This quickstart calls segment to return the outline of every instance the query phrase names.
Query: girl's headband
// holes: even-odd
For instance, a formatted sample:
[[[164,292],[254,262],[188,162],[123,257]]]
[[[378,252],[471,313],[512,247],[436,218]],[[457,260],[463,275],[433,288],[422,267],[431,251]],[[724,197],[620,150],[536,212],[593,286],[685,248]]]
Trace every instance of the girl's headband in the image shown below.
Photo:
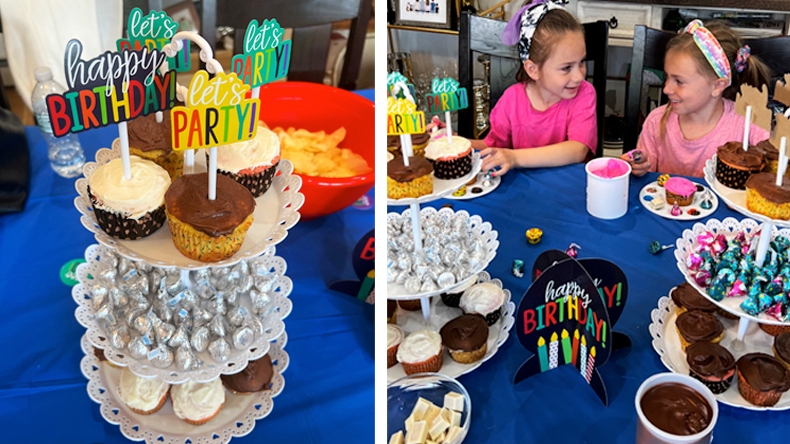
[[[727,79],[729,87],[731,83],[731,68],[727,57],[719,42],[715,37],[703,24],[700,20],[696,19],[688,24],[682,32],[691,34],[696,44],[710,64],[719,78]]]
[[[562,9],[568,2],[568,0],[535,0],[528,3],[519,10],[511,19],[500,37],[503,43],[507,45],[513,45],[518,43],[518,50],[522,62],[525,62],[529,57],[532,40],[536,27],[548,11],[555,9]]]

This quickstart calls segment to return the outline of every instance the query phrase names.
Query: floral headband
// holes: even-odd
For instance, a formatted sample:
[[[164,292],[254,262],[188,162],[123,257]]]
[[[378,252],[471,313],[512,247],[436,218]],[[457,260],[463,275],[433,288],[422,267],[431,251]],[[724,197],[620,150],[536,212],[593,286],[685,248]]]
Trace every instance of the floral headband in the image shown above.
[[[536,28],[548,11],[555,9],[563,9],[569,0],[534,0],[523,6],[511,19],[500,37],[503,43],[507,45],[513,45],[518,43],[518,51],[522,62],[528,61],[533,36]]]
[[[696,44],[708,61],[719,78],[727,79],[729,87],[731,83],[731,74],[730,65],[726,55],[720,44],[713,34],[706,28],[700,20],[696,19],[688,24],[682,32],[691,34]]]

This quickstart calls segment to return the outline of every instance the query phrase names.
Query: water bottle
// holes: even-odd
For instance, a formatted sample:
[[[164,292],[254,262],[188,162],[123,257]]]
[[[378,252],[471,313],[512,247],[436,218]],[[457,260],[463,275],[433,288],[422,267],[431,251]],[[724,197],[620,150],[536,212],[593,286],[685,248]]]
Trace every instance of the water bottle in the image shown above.
[[[55,93],[60,95],[67,90],[54,80],[51,70],[46,67],[40,67],[35,70],[35,77],[37,81],[32,93],[31,101],[36,122],[48,147],[48,155],[52,169],[62,177],[69,178],[79,176],[82,172],[82,168],[85,162],[85,157],[79,141],[76,135],[70,133],[62,137],[54,137],[45,101],[47,95]]]

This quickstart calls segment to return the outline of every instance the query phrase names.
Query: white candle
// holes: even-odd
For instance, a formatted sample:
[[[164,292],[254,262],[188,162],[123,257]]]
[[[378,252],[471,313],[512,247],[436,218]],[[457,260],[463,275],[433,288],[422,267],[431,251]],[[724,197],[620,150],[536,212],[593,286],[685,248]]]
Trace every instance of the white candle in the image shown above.
[[[212,201],[216,199],[216,189],[217,167],[216,163],[217,161],[217,146],[209,148],[209,163],[207,171],[208,171],[208,199]]]
[[[744,151],[748,151],[750,126],[751,122],[752,107],[749,104],[746,108],[745,122],[744,124],[743,147]]]
[[[119,138],[120,142],[121,154],[123,173],[123,180],[131,180],[130,159],[128,136],[127,125],[127,121],[123,121],[118,124]]]
[[[446,133],[447,137],[448,145],[452,145],[452,134],[451,119],[451,115],[450,111],[445,111],[445,115]]]
[[[787,165],[786,146],[787,144],[786,137],[782,137],[781,139],[779,152],[777,174],[776,185],[780,187],[782,186],[783,178]]]

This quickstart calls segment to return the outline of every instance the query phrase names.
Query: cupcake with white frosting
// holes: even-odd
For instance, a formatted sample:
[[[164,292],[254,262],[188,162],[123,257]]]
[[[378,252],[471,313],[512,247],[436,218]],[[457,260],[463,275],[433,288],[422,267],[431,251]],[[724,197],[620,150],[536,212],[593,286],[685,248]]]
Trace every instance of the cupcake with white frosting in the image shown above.
[[[435,178],[448,180],[463,177],[471,171],[472,167],[472,148],[469,140],[453,134],[452,139],[452,143],[449,143],[447,137],[443,137],[431,141],[425,149],[425,156],[433,165]]]
[[[402,340],[403,342],[404,334],[401,328],[393,324],[387,324],[387,367],[390,368],[397,364],[397,351]]]
[[[437,372],[442,368],[443,348],[441,337],[437,332],[429,330],[421,330],[409,334],[400,344],[396,354],[398,362],[400,362],[405,373],[408,375],[425,372]]]
[[[179,385],[174,385],[171,390],[171,400],[173,404],[174,413],[180,418],[190,424],[197,425],[201,425],[206,423],[218,414],[225,400],[225,392],[220,377],[211,382],[205,383],[198,383],[191,380]]]
[[[477,314],[483,316],[489,327],[498,321],[501,315],[501,308],[504,302],[504,291],[499,287],[491,283],[486,282],[474,285],[466,290],[461,297],[459,305],[465,314]]]
[[[142,159],[136,156],[130,156],[130,164],[131,176],[129,180],[124,179],[122,160],[117,158],[97,168],[89,178],[87,190],[99,225],[105,233],[117,238],[132,240],[148,236],[161,227],[166,219],[164,201],[164,196],[171,182],[170,176],[166,170],[152,161]]]
[[[166,402],[170,384],[155,378],[143,378],[135,375],[127,368],[122,368],[120,380],[117,388],[118,396],[133,412],[144,415],[149,415],[159,411]]]
[[[250,190],[254,197],[258,197],[264,194],[270,187],[276,172],[276,167],[280,158],[280,140],[276,133],[259,124],[255,137],[249,140],[237,142],[219,147],[217,151],[217,172],[230,177]]]

